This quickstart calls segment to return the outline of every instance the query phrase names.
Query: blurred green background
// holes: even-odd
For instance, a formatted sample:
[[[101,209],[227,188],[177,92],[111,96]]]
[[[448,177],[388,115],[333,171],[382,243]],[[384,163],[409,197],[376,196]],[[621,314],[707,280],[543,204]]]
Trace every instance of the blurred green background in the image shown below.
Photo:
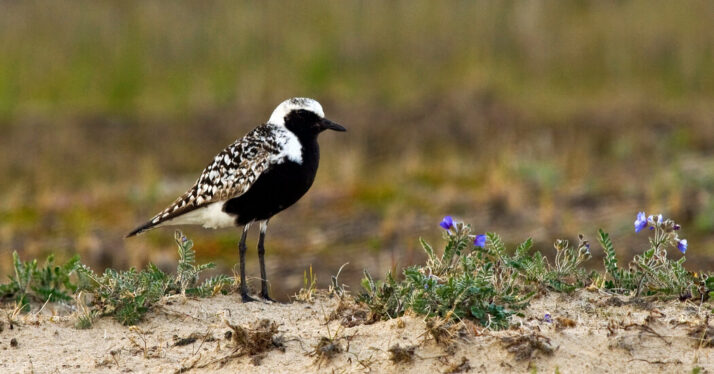
[[[322,159],[316,183],[304,199],[272,220],[267,243],[268,274],[275,296],[284,299],[302,286],[303,271],[312,264],[323,286],[345,261],[349,262],[340,279],[355,288],[364,267],[376,273],[422,260],[417,237],[440,241],[439,219],[447,213],[471,223],[477,232],[496,231],[511,243],[533,236],[539,250],[550,254],[554,238],[574,239],[581,232],[593,241],[598,227],[611,232],[623,261],[647,245],[646,233],[633,234],[635,212],[662,213],[680,222],[691,246],[687,255],[691,270],[714,269],[714,1],[532,1],[445,2],[413,1],[200,2],[180,1],[0,1],[0,276],[8,275],[12,249],[26,259],[54,252],[62,259],[78,252],[93,268],[141,266],[151,261],[168,270],[176,266],[172,229],[161,229],[127,241],[122,236],[185,192],[216,152],[267,119],[278,102],[293,96],[309,96],[321,101],[328,117],[346,126],[350,132],[321,135]],[[195,241],[200,261],[216,261],[220,272],[230,273],[237,258],[238,230],[208,231],[195,226],[183,229]],[[248,272],[257,278],[256,233],[252,232]],[[600,250],[590,265],[599,266]]]

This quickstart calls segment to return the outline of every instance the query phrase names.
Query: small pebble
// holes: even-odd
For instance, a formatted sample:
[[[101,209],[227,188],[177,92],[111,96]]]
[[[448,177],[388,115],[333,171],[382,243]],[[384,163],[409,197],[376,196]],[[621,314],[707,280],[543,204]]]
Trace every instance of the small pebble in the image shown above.
[[[16,348],[18,346],[18,342],[16,338],[12,338],[10,342],[10,346]]]

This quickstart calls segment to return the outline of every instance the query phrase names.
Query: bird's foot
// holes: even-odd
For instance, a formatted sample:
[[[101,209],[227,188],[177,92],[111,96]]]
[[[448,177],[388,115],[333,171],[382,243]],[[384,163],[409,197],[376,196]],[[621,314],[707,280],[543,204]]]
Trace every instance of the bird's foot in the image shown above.
[[[277,303],[277,301],[273,299],[266,293],[261,293],[261,298],[266,301],[271,301],[269,302]]]
[[[250,296],[246,293],[242,293],[244,294],[241,294],[242,300],[243,303],[257,301],[256,299]]]

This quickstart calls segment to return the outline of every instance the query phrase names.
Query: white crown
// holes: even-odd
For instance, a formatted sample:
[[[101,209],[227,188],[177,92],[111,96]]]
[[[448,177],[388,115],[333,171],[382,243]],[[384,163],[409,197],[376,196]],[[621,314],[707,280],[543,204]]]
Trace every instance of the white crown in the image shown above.
[[[297,110],[302,109],[310,111],[314,113],[321,118],[324,118],[324,114],[322,106],[316,100],[308,98],[292,98],[282,102],[280,105],[278,105],[269,118],[268,123],[275,125],[284,125],[285,117],[293,110]]]

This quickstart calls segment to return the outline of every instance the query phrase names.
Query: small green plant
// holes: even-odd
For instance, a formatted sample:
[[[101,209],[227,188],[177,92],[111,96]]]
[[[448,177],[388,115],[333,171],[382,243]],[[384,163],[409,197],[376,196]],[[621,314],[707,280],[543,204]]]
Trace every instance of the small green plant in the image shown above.
[[[634,288],[635,283],[633,273],[628,269],[619,268],[614,247],[608,233],[606,233],[601,229],[598,231],[599,235],[598,240],[605,253],[604,261],[605,274],[610,279],[605,279],[604,284],[604,288],[612,291],[624,293]]]
[[[567,240],[557,239],[554,244],[556,252],[555,260],[553,266],[540,252],[536,252],[531,256],[527,255],[532,244],[530,239],[519,245],[513,258],[509,264],[523,273],[527,281],[533,282],[559,292],[571,292],[584,286],[588,281],[588,275],[580,265],[591,258],[590,245],[583,235],[579,235],[579,245],[572,248]]]
[[[304,271],[303,282],[303,287],[293,296],[295,300],[303,302],[307,302],[312,301],[315,292],[317,288],[317,276],[313,272],[312,266],[310,264],[309,271],[309,276],[307,270]]]
[[[75,271],[79,263],[79,256],[75,256],[62,265],[54,265],[54,255],[49,255],[45,261],[44,266],[39,267],[36,259],[26,262],[21,261],[17,252],[13,252],[13,262],[14,278],[11,274],[9,283],[0,284],[0,300],[14,299],[21,311],[28,312],[30,308],[29,301],[47,302],[70,301],[77,287],[70,279],[71,274]]]
[[[179,260],[175,277],[165,273],[152,264],[140,271],[132,268],[127,271],[108,269],[101,275],[95,273],[87,266],[81,263],[78,254],[62,265],[54,265],[54,255],[48,256],[43,267],[38,266],[37,260],[22,262],[17,253],[13,253],[14,275],[7,284],[0,284],[0,300],[13,299],[17,304],[16,310],[25,312],[29,311],[31,301],[43,302],[71,301],[74,295],[78,310],[76,324],[78,328],[90,328],[96,315],[112,315],[121,323],[131,325],[137,323],[150,308],[164,296],[177,294],[204,297],[227,292],[234,282],[232,278],[222,275],[214,276],[199,284],[199,275],[206,270],[214,268],[214,264],[196,264],[192,241],[188,240],[180,231],[176,231],[175,237],[178,247]],[[85,304],[83,293],[91,295],[91,307]]]
[[[202,284],[198,284],[199,277],[200,273],[206,270],[215,268],[215,264],[211,263],[201,264],[197,265],[195,259],[195,252],[193,249],[193,242],[184,236],[182,232],[177,230],[175,233],[175,239],[178,246],[179,261],[177,267],[176,281],[182,294],[203,297],[211,296],[220,293],[225,293],[226,289],[233,283],[232,279],[222,274],[206,279]]]
[[[113,269],[107,269],[101,276],[97,275],[86,266],[81,267],[78,272],[79,277],[90,280],[82,283],[93,285],[85,290],[94,295],[93,308],[103,315],[112,315],[121,323],[127,325],[136,324],[150,308],[154,304],[163,296],[169,293],[172,279],[153,264],[149,264],[145,270],[138,271],[134,268],[124,271],[117,271]]]
[[[439,226],[445,229],[445,248],[440,254],[427,242],[420,240],[428,259],[425,264],[406,268],[403,272],[404,280],[399,280],[389,271],[383,281],[377,281],[365,270],[362,285],[364,292],[358,299],[369,307],[373,316],[381,318],[395,318],[410,310],[416,313],[450,319],[472,319],[492,329],[507,328],[510,316],[527,306],[530,298],[539,289],[545,288],[559,292],[571,292],[594,283],[608,291],[639,296],[654,296],[662,298],[678,297],[682,300],[694,298],[704,301],[714,295],[714,277],[704,274],[700,277],[683,269],[684,258],[674,261],[667,259],[667,248],[675,248],[684,253],[689,243],[676,234],[681,228],[673,221],[660,216],[646,218],[641,212],[635,224],[636,232],[648,226],[653,235],[649,238],[650,248],[635,256],[628,269],[619,268],[613,244],[608,235],[600,229],[598,239],[605,252],[605,275],[593,271],[588,274],[582,266],[591,256],[589,242],[580,234],[578,246],[571,246],[567,240],[557,239],[554,244],[556,255],[552,264],[539,252],[529,254],[533,245],[532,239],[525,240],[511,253],[497,234],[470,235],[471,227],[446,216]]]
[[[714,299],[714,274],[708,274],[710,275],[703,274],[701,283],[702,285],[701,299],[704,300]]]
[[[687,239],[679,239],[678,232],[682,228],[671,219],[666,219],[661,215],[645,217],[645,213],[640,211],[634,224],[636,233],[647,227],[652,234],[649,238],[649,247],[642,253],[635,256],[628,269],[618,267],[613,245],[608,235],[601,230],[599,240],[605,251],[604,263],[607,277],[604,282],[604,287],[612,291],[640,296],[677,297],[683,299],[706,296],[699,294],[708,292],[700,290],[700,282],[693,274],[682,267],[686,257],[673,261],[667,257],[667,249],[676,249],[684,254],[688,247]]]
[[[219,292],[226,293],[229,285],[234,282],[229,278],[224,276],[219,276],[208,279],[201,284],[197,284],[200,273],[215,266],[211,264],[196,265],[192,241],[188,240],[181,232],[177,230],[175,237],[178,247],[179,259],[176,276],[170,276],[151,264],[141,271],[132,268],[127,271],[117,271],[109,268],[100,276],[84,265],[80,265],[77,270],[79,279],[80,289],[85,290],[94,295],[93,309],[102,315],[111,315],[124,325],[133,325],[140,321],[148,310],[164,296],[177,294],[202,296],[208,296]]]
[[[410,267],[404,270],[404,281],[397,281],[391,273],[387,274],[385,280],[376,282],[366,271],[362,286],[366,291],[360,299],[367,304],[375,315],[387,318],[399,316],[408,309],[420,314],[458,319],[465,318],[473,319],[488,327],[498,329],[507,327],[510,316],[527,306],[529,300],[538,288],[544,287],[561,292],[570,292],[588,283],[588,275],[580,265],[591,257],[589,244],[581,235],[578,247],[571,247],[566,239],[555,241],[556,257],[553,265],[538,252],[529,254],[534,242],[529,238],[522,243],[511,253],[497,234],[470,235],[470,227],[447,216],[440,225],[446,230],[445,236],[446,244],[440,255],[424,240],[420,241],[427,255],[426,265]]]
[[[391,273],[387,273],[385,281],[375,281],[366,270],[362,284],[365,291],[359,298],[371,309],[373,314],[382,318],[393,318],[401,315],[408,309],[420,314],[458,319],[466,318],[475,320],[488,327],[498,329],[507,327],[510,316],[526,306],[533,293],[522,288],[518,281],[518,272],[511,264],[513,258],[507,255],[502,240],[496,235],[490,233],[486,235],[470,235],[471,227],[447,217],[441,225],[446,231],[445,235],[446,245],[440,256],[430,245],[421,239],[421,243],[428,257],[426,264],[422,266],[413,266],[404,270],[404,281],[397,281]]]

